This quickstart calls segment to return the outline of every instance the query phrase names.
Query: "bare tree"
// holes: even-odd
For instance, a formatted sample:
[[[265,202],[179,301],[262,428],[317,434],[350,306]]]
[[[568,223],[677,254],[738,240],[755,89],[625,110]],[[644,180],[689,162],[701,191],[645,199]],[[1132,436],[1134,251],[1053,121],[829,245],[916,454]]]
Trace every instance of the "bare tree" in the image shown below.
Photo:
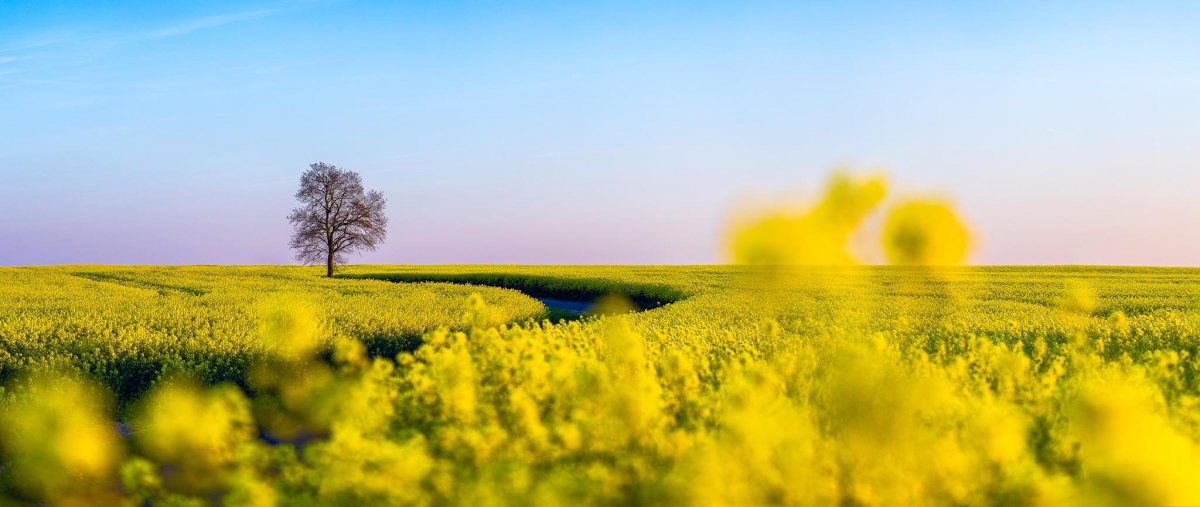
[[[346,255],[363,251],[373,251],[386,237],[387,217],[383,214],[387,202],[379,191],[364,192],[359,174],[318,162],[302,175],[300,186],[294,197],[302,203],[287,217],[294,227],[289,246],[296,250],[296,260],[305,264],[326,263],[328,278],[333,276],[335,264],[346,263]]]

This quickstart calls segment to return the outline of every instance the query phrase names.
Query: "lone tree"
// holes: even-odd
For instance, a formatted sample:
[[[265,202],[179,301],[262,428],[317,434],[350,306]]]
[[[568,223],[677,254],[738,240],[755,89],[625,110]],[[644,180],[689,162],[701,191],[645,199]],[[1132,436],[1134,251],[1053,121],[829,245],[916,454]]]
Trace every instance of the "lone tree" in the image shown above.
[[[346,255],[364,251],[373,251],[386,237],[387,217],[383,214],[387,202],[379,191],[365,192],[359,174],[318,162],[302,175],[299,189],[294,196],[302,205],[294,209],[288,218],[294,228],[289,247],[296,250],[296,260],[305,264],[326,263],[328,278],[333,276],[335,264],[346,262]]]

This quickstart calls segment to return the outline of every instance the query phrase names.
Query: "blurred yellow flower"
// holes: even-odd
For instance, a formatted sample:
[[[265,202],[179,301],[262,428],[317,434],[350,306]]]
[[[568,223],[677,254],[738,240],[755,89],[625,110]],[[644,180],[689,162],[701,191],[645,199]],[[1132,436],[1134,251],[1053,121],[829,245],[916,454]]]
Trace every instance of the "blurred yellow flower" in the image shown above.
[[[968,252],[970,240],[969,232],[950,205],[944,202],[931,200],[913,200],[900,203],[889,210],[883,226],[883,248],[889,263],[901,265],[958,265],[964,262]]]
[[[139,415],[134,424],[134,439],[144,454],[157,462],[180,466],[180,484],[189,489],[203,489],[219,484],[223,475],[234,461],[239,443],[252,440],[257,429],[250,415],[249,404],[240,390],[233,386],[224,385],[209,389],[203,389],[187,381],[175,380],[157,388],[143,401]]]
[[[1091,313],[1096,306],[1095,294],[1093,289],[1083,281],[1077,280],[1073,280],[1068,283],[1065,289],[1065,292],[1058,302],[1060,308],[1065,311],[1071,313],[1087,314]],[[1114,314],[1112,321],[1115,325],[1123,325],[1125,317],[1122,312],[1120,315]]]
[[[122,450],[107,411],[107,398],[90,385],[70,378],[44,375],[30,379],[26,395],[0,413],[0,441],[3,445],[5,466],[16,482],[17,487],[31,498],[58,503],[87,503],[87,499],[98,494],[94,489],[103,488],[113,475],[116,462],[121,456]]]
[[[733,227],[728,242],[732,259],[735,263],[755,265],[845,265],[856,262],[848,251],[848,243],[851,233],[856,230],[866,217],[885,197],[887,185],[885,179],[878,175],[859,179],[839,170],[830,177],[821,201],[806,212],[798,213],[782,208],[759,214]]]
[[[316,312],[313,307],[299,300],[275,296],[260,303],[261,320],[260,325],[260,334],[264,345],[286,360],[298,360],[307,358],[317,348],[320,336],[320,324],[315,316]]]

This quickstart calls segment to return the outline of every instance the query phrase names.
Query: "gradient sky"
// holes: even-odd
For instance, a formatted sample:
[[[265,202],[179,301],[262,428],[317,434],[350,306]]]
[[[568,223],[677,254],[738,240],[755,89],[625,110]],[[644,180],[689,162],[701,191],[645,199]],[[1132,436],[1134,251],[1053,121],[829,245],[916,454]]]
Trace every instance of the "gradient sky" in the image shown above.
[[[0,264],[109,263],[290,263],[288,214],[300,173],[317,160],[349,168],[389,198],[390,238],[381,249],[356,260],[377,263],[699,263],[719,261],[722,230],[738,202],[814,192],[832,166],[887,167],[901,194],[951,195],[981,238],[976,263],[1200,264],[1200,2],[836,2],[234,2],[0,1]]]

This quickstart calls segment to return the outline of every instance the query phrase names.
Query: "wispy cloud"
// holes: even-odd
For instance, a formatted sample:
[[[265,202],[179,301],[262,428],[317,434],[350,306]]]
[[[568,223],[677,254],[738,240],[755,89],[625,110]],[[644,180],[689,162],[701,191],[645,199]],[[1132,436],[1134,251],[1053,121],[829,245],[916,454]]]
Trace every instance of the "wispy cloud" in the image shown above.
[[[55,40],[49,40],[47,41],[42,41],[33,43],[29,43],[11,47],[4,48],[0,48],[0,53],[6,52],[23,50],[33,48],[45,46],[57,43],[61,41]]]
[[[201,30],[239,22],[249,21],[309,8],[326,3],[331,0],[275,0],[272,4],[243,6],[245,10],[169,21],[156,25],[104,27],[91,22],[64,26],[23,34],[0,34],[0,88],[58,83],[77,80],[74,70],[102,60],[123,48],[175,36],[182,36]],[[265,68],[262,72],[272,72],[274,68]]]
[[[198,18],[182,23],[150,32],[147,36],[155,38],[184,35],[200,29],[210,28],[236,22],[252,20],[262,18],[278,11],[265,9],[244,12]]]

